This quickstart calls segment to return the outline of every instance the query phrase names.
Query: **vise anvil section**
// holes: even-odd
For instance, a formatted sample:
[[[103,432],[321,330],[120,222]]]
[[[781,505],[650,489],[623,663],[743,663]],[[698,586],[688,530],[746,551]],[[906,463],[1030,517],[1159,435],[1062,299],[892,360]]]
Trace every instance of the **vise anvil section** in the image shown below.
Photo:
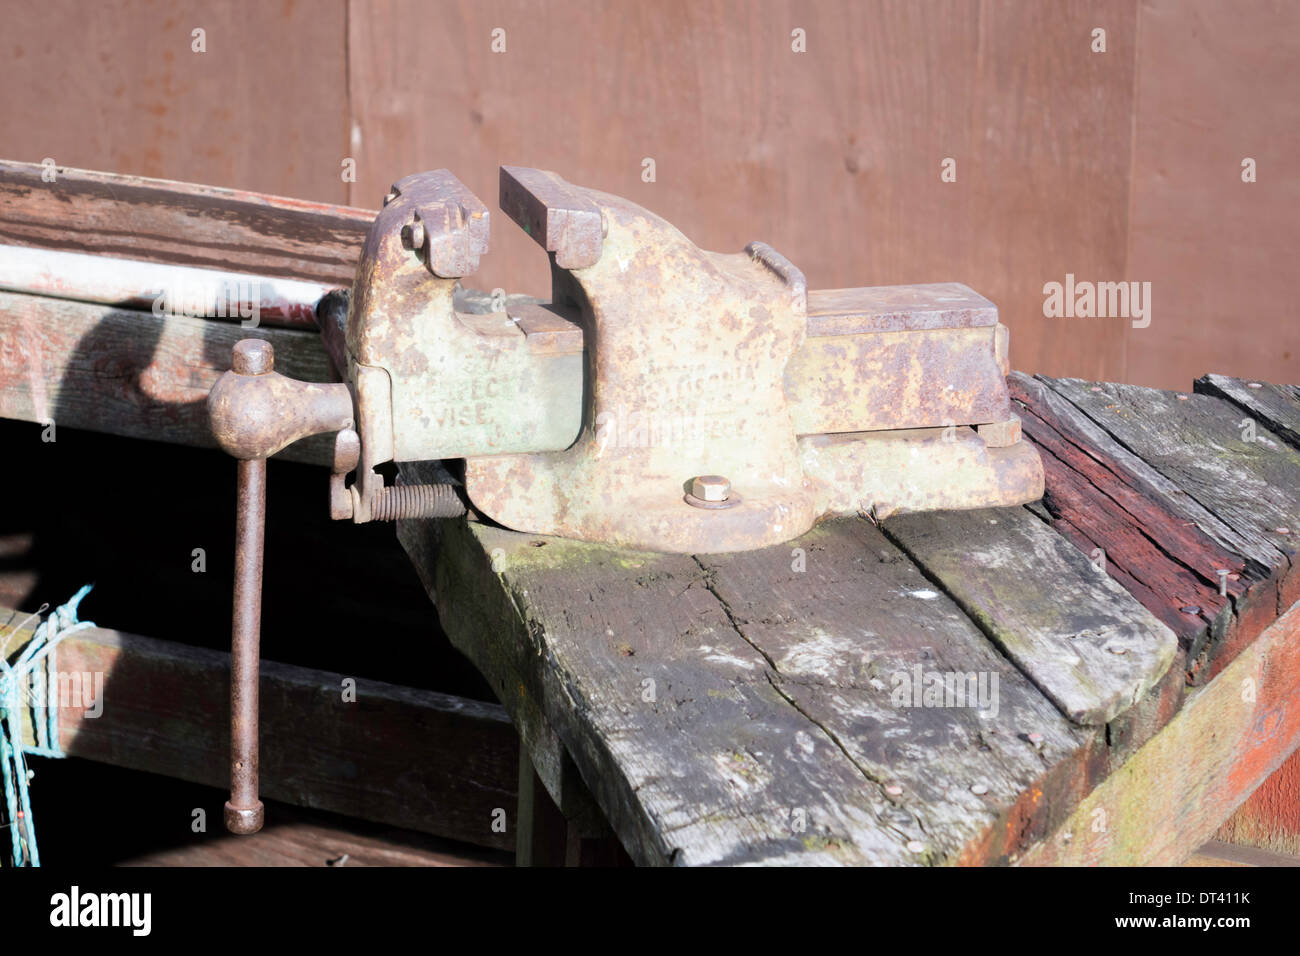
[[[406,178],[395,185],[366,242],[348,315],[347,346],[362,448],[358,479],[363,488],[376,465],[389,461],[465,458],[465,490],[475,509],[510,528],[664,551],[733,551],[779,543],[801,534],[824,514],[1018,504],[1042,495],[1042,469],[1035,450],[1022,443],[1005,387],[1008,336],[993,304],[959,283],[808,292],[802,271],[759,241],[734,255],[704,251],[666,221],[623,198],[571,185],[551,172],[503,166],[500,207],[548,252],[552,267],[552,302],[493,307],[481,315],[455,311],[456,280],[472,271],[487,248],[489,211],[446,170]],[[722,500],[702,504],[689,493],[699,475],[725,476],[728,492]]]

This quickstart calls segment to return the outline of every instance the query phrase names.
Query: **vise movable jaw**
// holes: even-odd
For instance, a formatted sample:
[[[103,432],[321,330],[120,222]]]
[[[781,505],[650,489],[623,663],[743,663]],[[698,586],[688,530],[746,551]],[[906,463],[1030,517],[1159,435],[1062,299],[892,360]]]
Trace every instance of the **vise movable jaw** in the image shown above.
[[[347,353],[362,448],[350,517],[372,519],[377,465],[389,461],[464,458],[464,490],[475,511],[510,528],[658,551],[716,552],[752,549],[796,538],[824,514],[1016,505],[1042,496],[1042,468],[1036,451],[1022,441],[1005,386],[1008,336],[993,304],[958,284],[808,291],[801,271],[763,242],[732,255],[701,250],[669,223],[626,199],[570,185],[549,171],[502,167],[500,207],[549,253],[552,269],[552,302],[503,303],[480,315],[456,311],[453,290],[488,248],[489,212],[446,170],[397,182],[367,238],[347,319]],[[706,495],[694,494],[694,478],[718,475]]]

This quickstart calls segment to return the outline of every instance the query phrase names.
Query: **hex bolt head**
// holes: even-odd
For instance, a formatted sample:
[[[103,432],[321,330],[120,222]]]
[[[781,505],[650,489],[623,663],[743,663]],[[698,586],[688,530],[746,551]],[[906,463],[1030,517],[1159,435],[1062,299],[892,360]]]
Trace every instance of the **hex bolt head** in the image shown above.
[[[716,475],[703,475],[693,478],[691,486],[691,493],[700,500],[711,502],[724,502],[730,497],[731,485],[727,478]]]

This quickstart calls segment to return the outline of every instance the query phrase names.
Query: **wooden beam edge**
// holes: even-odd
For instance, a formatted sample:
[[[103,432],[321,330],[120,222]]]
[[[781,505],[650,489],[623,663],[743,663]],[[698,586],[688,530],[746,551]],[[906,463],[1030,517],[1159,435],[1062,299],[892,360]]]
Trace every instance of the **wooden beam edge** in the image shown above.
[[[1218,828],[1300,745],[1300,602],[1250,644],[1207,685],[1190,693],[1182,710],[1080,803],[1065,823],[1053,835],[1027,851],[1017,861],[1019,865],[1173,865],[1183,862],[1213,836]]]
[[[501,849],[514,849],[513,825],[501,830],[494,822],[514,819],[518,763],[517,736],[503,708],[492,703],[269,661],[261,662],[262,791],[269,798]],[[68,755],[217,787],[228,786],[228,653],[98,627],[72,634],[57,646],[57,671],[61,678],[60,743]],[[29,632],[8,643],[10,656],[31,636]],[[355,683],[351,702],[344,697],[348,679]]]

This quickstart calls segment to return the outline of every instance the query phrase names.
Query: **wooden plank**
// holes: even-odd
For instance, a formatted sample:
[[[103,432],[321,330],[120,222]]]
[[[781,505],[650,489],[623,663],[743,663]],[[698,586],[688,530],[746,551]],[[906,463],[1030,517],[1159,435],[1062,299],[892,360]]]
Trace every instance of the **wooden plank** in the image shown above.
[[[1051,832],[1053,820],[1086,790],[1097,737],[1072,727],[1010,661],[996,650],[947,595],[935,591],[920,570],[870,522],[855,518],[821,524],[795,542],[758,551],[697,557],[736,631],[763,656],[772,686],[836,742],[872,786],[881,788],[892,805],[880,824],[923,843],[926,862],[990,863],[1012,857],[1021,844]],[[950,692],[964,683],[965,696]]]
[[[567,540],[520,535],[474,522],[444,522],[437,567],[413,561],[437,603],[444,629],[489,681],[518,725],[528,729],[537,710],[553,726],[623,845],[638,864],[685,865],[795,861],[811,863],[918,861],[900,834],[883,830],[878,821],[888,803],[819,727],[802,715],[768,682],[762,657],[736,633],[719,601],[704,584],[702,570],[687,556],[625,552]],[[398,537],[428,536],[428,522],[402,522]]]
[[[1248,381],[1210,373],[1196,380],[1193,387],[1197,393],[1212,395],[1233,403],[1293,447],[1300,448],[1300,388],[1293,385],[1276,385],[1256,380]]]
[[[501,849],[513,849],[518,758],[515,734],[501,707],[355,677],[355,701],[343,701],[344,675],[263,661],[261,676],[261,784],[266,797]],[[58,645],[58,673],[83,676],[82,686],[99,688],[93,704],[86,702],[89,690],[60,708],[60,741],[67,754],[218,787],[228,787],[229,656],[225,653],[99,628],[79,632]],[[0,631],[27,616],[0,610]],[[509,824],[503,833],[492,827],[496,811],[503,811]]]
[[[1247,558],[1247,572],[1260,580],[1267,579],[1278,562],[1278,549],[1270,543],[1254,540],[1236,530],[1198,501],[1162,472],[1123,444],[1082,410],[1053,389],[1052,379],[1032,378],[1020,372],[1012,372],[1008,378],[1009,385],[1025,396],[1027,406],[1072,442],[1104,461],[1110,470],[1140,493],[1159,500],[1164,506],[1198,529],[1227,551]],[[1192,543],[1189,549],[1194,553],[1201,550],[1201,545]],[[1188,541],[1179,542],[1179,548],[1188,546]],[[1088,384],[1088,390],[1102,386]]]
[[[1277,595],[1271,569],[1233,551],[1234,547],[1248,554],[1252,545],[1041,382],[1015,372],[1007,380],[1026,435],[1040,447],[1046,474],[1045,518],[1090,557],[1101,547],[1107,572],[1178,634],[1181,644],[1176,667],[1201,684],[1231,659],[1231,655],[1274,618]],[[1154,694],[1107,727],[1112,765],[1117,766],[1180,709],[1184,685],[1181,674],[1170,674]],[[1226,598],[1218,595],[1218,568],[1229,571]]]
[[[265,339],[275,346],[277,371],[301,380],[317,382],[338,381],[318,334],[298,330],[270,328],[243,329],[241,325],[180,316],[161,316],[51,298],[0,292],[0,417],[100,431],[118,435],[204,447],[216,447],[208,426],[206,402],[208,391],[222,372],[229,368],[234,344],[246,336]],[[326,465],[332,464],[333,436],[315,436],[285,448],[277,457]]]
[[[526,747],[520,751],[516,824],[515,864],[519,867],[564,866],[567,850],[567,824],[562,813],[550,797],[534,768]]]
[[[1210,676],[1300,596],[1300,573],[1296,573],[1296,529],[1300,524],[1300,454],[1266,429],[1257,429],[1257,440],[1246,440],[1240,410],[1228,402],[1206,395],[1188,395],[1118,384],[1044,379],[1045,383],[1129,450],[1167,478],[1185,499],[1191,499],[1234,531],[1231,549],[1258,562],[1261,581],[1234,605],[1234,620],[1220,644],[1211,649]],[[1215,530],[1196,520],[1203,530],[1215,537]]]
[[[536,776],[563,817],[581,836],[593,836],[610,832],[604,812],[599,808],[555,730],[543,712],[541,698],[535,694],[511,697],[510,715],[520,737],[521,749],[528,754]],[[450,563],[440,561],[444,522],[397,522],[397,537],[427,594],[437,607],[454,606],[455,622],[462,632],[471,632],[476,628],[487,630],[501,626],[501,620],[512,621],[514,614],[505,612],[501,619],[491,616],[500,601],[496,594],[478,603],[471,599],[459,600],[454,592],[437,596],[435,576],[444,566],[449,574],[456,574]],[[399,467],[407,481],[429,481],[438,479],[437,469],[427,463],[405,463]],[[507,699],[505,684],[491,684],[498,699]]]
[[[1024,865],[1171,865],[1179,863],[1213,836],[1219,826],[1300,744],[1300,607],[1294,608],[1268,628],[1206,686],[1192,693],[1182,711],[1129,761],[1088,795],[1053,836],[1034,847],[1019,861]]]
[[[1075,547],[1022,507],[897,515],[883,524],[886,534],[971,616],[998,647],[1076,724],[1104,724],[1140,700],[1162,678],[1174,660],[1177,637],[1114,581],[1096,568]]]
[[[1220,545],[1171,507],[1168,497],[1133,475],[1115,455],[1120,450],[1095,427],[1085,436],[1077,426],[1078,413],[1042,383],[1015,372],[1007,380],[1027,437],[1038,447],[1045,471],[1044,519],[1095,561],[1100,547],[1105,571],[1178,635],[1190,659],[1197,659],[1212,634],[1221,640],[1232,616],[1232,598],[1240,598],[1253,581],[1246,573],[1246,560]],[[1218,569],[1229,571],[1228,596],[1220,596]]]
[[[208,186],[73,169],[60,169],[55,182],[44,182],[40,165],[0,160],[0,243],[118,256],[125,258],[248,273],[298,278],[351,286],[365,233],[376,214],[371,211]]]
[[[475,850],[412,831],[369,825],[273,802],[267,809],[267,819],[275,823],[254,835],[232,839],[220,828],[192,836],[192,844],[150,850],[120,861],[116,865],[135,867],[217,866],[228,867],[463,867],[502,866],[508,862],[499,851]]]
[[[1300,246],[1300,177],[1294,175],[1294,158],[1300,151],[1300,98],[1274,95],[1274,91],[1293,88],[1295,63],[1300,59],[1300,5],[1265,0],[1139,0],[1137,8],[1137,57],[1129,197],[1128,260],[1125,272],[1106,277],[1149,281],[1156,299],[1151,327],[1128,330],[1124,373],[1091,376],[1179,390],[1210,369],[1255,380],[1294,381],[1300,354],[1300,330],[1290,276],[1294,249]],[[1256,182],[1242,182],[1244,158],[1256,161]]]
[[[909,626],[931,604],[922,575],[868,524],[854,519],[818,526],[806,540],[751,555],[700,557],[629,552],[570,540],[519,534],[473,522],[438,522],[441,549],[431,548],[435,522],[402,522],[398,534],[435,600],[449,637],[485,675],[517,722],[526,729],[540,712],[562,742],[624,846],[636,862],[686,865],[723,862],[912,863],[1006,859],[1022,840],[1050,831],[1052,818],[1084,790],[1100,737],[1071,727],[944,597],[935,594],[929,630]],[[891,707],[891,680],[914,665],[929,671],[999,675],[1001,718],[981,721],[974,708]],[[842,617],[801,626],[794,610],[748,608],[777,590],[793,599],[805,586],[813,590],[799,611],[839,606]],[[906,583],[907,591],[877,616],[878,629],[851,620]],[[813,575],[792,570],[791,547],[805,547]],[[926,759],[940,759],[951,779],[926,774]],[[402,466],[407,481],[422,478],[420,466]],[[880,559],[866,550],[868,541],[892,557]],[[862,648],[843,663],[835,657],[858,645]]]

